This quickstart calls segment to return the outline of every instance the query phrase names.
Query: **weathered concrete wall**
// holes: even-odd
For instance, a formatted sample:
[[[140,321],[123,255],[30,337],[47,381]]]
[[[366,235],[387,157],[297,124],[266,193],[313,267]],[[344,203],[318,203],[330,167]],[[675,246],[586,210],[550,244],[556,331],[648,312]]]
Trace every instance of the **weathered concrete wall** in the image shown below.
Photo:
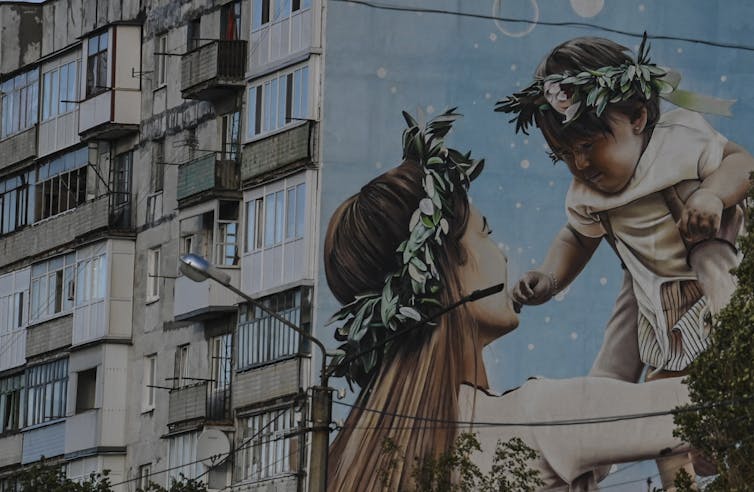
[[[26,331],[26,357],[31,358],[58,349],[70,346],[72,341],[73,316],[69,315],[55,318],[30,327]]]
[[[0,4],[0,74],[11,72],[38,59],[40,55],[42,35],[42,6],[30,4]]]

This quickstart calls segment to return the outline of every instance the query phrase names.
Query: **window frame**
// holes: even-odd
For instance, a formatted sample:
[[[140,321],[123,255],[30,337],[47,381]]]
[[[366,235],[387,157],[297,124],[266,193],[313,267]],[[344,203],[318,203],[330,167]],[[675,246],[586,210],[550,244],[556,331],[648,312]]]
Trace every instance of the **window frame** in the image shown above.
[[[247,142],[252,141],[300,124],[307,120],[311,119],[311,89],[312,67],[308,61],[256,80],[249,84],[246,89],[247,103],[247,115],[246,136]]]
[[[156,403],[156,392],[158,368],[158,362],[157,353],[144,356],[144,381],[142,405],[142,413],[154,410]]]
[[[151,303],[160,299],[161,289],[161,263],[161,246],[148,249],[147,274],[146,302]]]
[[[78,106],[79,58],[68,62],[64,63],[43,73],[42,78],[42,96],[41,121],[46,122],[74,111]],[[65,95],[62,90],[65,84]],[[62,76],[65,70],[65,77]]]
[[[37,166],[35,184],[35,205],[34,222],[38,222],[76,208],[87,201],[88,150],[86,146],[60,155],[44,162]]]
[[[11,77],[0,83],[0,141],[9,138],[31,128],[39,122],[38,114],[40,83],[39,68],[35,67]]]
[[[108,55],[111,44],[108,29],[96,35],[88,38],[87,43],[87,60],[86,75],[85,94],[87,100],[112,89],[108,83],[109,78]],[[93,47],[96,51],[91,51]]]
[[[183,344],[176,347],[174,369],[173,388],[176,389],[192,384],[189,376],[190,364],[190,344]]]
[[[24,410],[23,406],[26,375],[22,372],[0,378],[0,435],[3,435],[19,431],[22,427]]]
[[[68,358],[63,358],[29,367],[25,370],[24,428],[27,428],[66,417],[68,374]]]
[[[167,50],[168,32],[155,36],[155,50],[154,54],[155,60],[155,89],[161,88],[167,85],[167,67],[168,61]]]
[[[308,183],[306,172],[268,185],[254,190],[244,200],[244,255],[281,246],[283,244],[304,239],[306,236],[309,207],[307,192]],[[293,202],[289,199],[293,192]],[[291,204],[293,204],[293,213],[291,213]]]
[[[238,480],[244,483],[253,483],[297,474],[303,463],[301,452],[305,445],[300,430],[299,411],[294,401],[289,403],[240,417],[239,447],[240,453],[238,457]]]
[[[72,252],[67,254],[58,256],[33,264],[31,268],[29,295],[30,300],[29,323],[37,323],[60,316],[69,314],[75,306],[75,295],[77,276],[76,252]],[[55,282],[54,293],[50,292],[53,277]],[[43,307],[45,311],[39,311]],[[52,312],[49,307],[53,306]],[[45,291],[37,293],[38,290]],[[70,291],[74,293],[73,298]]]

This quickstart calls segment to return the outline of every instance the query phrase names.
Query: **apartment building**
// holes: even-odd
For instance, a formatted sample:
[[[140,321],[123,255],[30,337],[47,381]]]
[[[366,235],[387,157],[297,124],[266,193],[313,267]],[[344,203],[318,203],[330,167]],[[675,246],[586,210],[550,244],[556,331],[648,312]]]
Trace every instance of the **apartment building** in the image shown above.
[[[324,5],[321,0],[149,1],[48,0],[40,4],[18,2],[0,3],[0,208],[0,491],[13,489],[13,473],[44,458],[65,467],[69,478],[107,469],[117,490],[135,490],[151,481],[166,485],[181,475],[203,478],[213,490],[233,485],[234,490],[303,490],[307,488],[309,449],[307,390],[312,380],[309,344],[294,332],[213,281],[193,282],[178,271],[178,256],[189,253],[202,255],[231,277],[232,283],[302,328],[311,330],[318,235],[318,176]],[[215,463],[199,460],[207,436],[228,442],[231,459]]]

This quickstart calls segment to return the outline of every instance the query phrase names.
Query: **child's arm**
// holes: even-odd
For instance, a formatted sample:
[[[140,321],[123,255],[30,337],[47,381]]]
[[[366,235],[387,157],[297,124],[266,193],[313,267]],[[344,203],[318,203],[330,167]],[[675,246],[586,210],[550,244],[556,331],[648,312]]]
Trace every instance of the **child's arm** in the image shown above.
[[[681,232],[687,240],[694,242],[713,237],[720,227],[720,222],[723,209],[734,205],[743,200],[751,186],[750,175],[754,170],[754,157],[741,147],[729,140],[724,147],[722,160],[720,166],[702,181],[700,188],[690,196],[686,202],[678,225]]]
[[[593,238],[582,235],[570,227],[564,226],[555,238],[548,251],[545,261],[539,270],[526,272],[513,288],[512,295],[514,301],[520,304],[537,305],[547,301],[560,290],[569,284],[580,272],[589,260],[600,242],[602,238]]]

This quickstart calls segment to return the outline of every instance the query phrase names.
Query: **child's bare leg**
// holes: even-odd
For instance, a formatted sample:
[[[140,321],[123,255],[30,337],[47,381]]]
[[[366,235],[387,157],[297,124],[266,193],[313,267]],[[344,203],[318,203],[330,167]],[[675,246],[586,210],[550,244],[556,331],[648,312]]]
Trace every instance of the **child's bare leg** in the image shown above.
[[[669,492],[676,492],[675,481],[678,474],[681,470],[685,470],[694,483],[692,490],[698,490],[695,482],[696,478],[696,473],[693,464],[693,457],[691,453],[674,455],[656,459],[656,463],[660,476],[663,490]],[[667,378],[683,376],[687,374],[685,371],[678,372],[668,371],[662,371],[655,373],[650,370],[647,374],[646,381],[650,381]]]
[[[629,382],[638,382],[643,368],[643,364],[640,359],[638,345],[638,330],[637,326],[638,306],[633,290],[633,281],[629,273],[624,270],[623,282],[614,306],[612,314],[606,326],[603,343],[590,371],[588,376],[607,377]]]

